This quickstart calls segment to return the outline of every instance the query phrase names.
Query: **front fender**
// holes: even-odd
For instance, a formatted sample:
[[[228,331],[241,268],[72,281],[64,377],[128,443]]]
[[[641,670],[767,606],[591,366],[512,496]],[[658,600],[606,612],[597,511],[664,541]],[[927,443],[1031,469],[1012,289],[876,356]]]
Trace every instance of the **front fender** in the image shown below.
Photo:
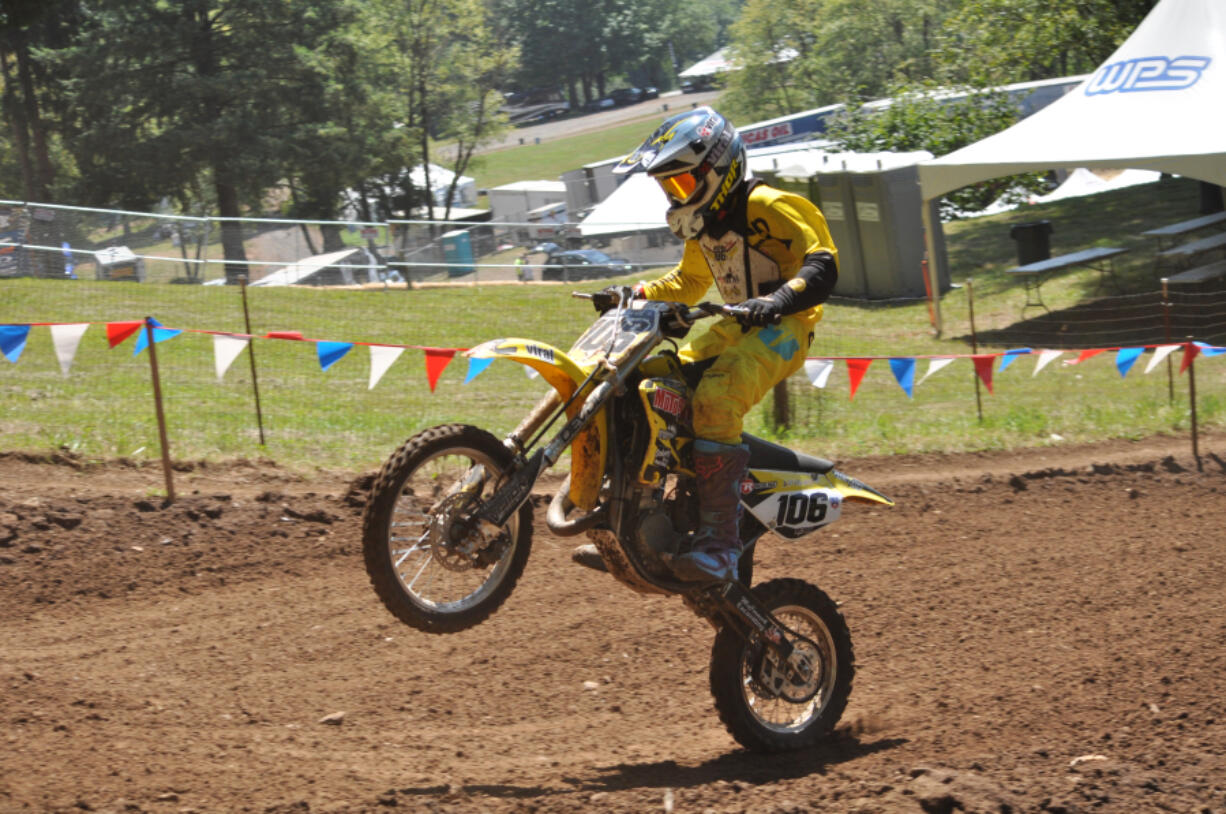
[[[587,375],[566,353],[549,344],[521,338],[505,338],[485,342],[467,351],[465,355],[470,358],[491,359],[506,359],[526,365],[539,373],[560,395],[564,402],[572,397]],[[577,435],[571,446],[570,500],[578,508],[588,512],[596,506],[605,467],[608,444],[607,410],[602,409],[594,418],[592,423]],[[582,406],[582,400],[575,400],[567,410],[567,418],[573,418]]]

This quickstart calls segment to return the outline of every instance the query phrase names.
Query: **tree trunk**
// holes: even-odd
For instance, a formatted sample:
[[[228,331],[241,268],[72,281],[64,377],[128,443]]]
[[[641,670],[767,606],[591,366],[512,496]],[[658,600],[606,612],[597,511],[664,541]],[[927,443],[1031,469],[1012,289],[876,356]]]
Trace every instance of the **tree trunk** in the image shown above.
[[[30,156],[28,136],[24,112],[14,93],[16,83],[12,77],[9,64],[7,42],[0,42],[0,70],[3,82],[3,102],[4,114],[10,127],[22,176],[24,195],[26,201],[36,200],[34,193],[34,174]]]
[[[323,252],[328,253],[342,250],[346,248],[345,244],[342,237],[342,227],[338,224],[326,224],[321,226],[321,230],[323,238]]]
[[[238,285],[240,277],[248,275],[248,270],[241,224],[234,219],[240,216],[239,202],[237,189],[233,184],[223,181],[224,176],[223,171],[215,167],[213,171],[220,220],[223,254],[225,261],[225,277],[227,285]]]
[[[51,202],[49,190],[54,175],[54,171],[49,158],[45,127],[43,126],[30,69],[28,47],[24,32],[19,30],[16,34],[15,50],[19,78],[21,83],[26,119],[32,140],[36,170],[33,187],[36,198],[44,202]]]

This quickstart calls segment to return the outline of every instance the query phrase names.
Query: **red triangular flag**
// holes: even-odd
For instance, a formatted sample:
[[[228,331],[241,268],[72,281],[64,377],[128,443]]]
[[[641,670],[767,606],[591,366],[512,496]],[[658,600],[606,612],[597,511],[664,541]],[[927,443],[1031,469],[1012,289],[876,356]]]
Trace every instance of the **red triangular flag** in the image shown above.
[[[456,353],[456,349],[425,348],[425,365],[430,391],[434,392],[438,380],[444,370]]]
[[[132,322],[118,322],[106,324],[106,331],[109,347],[113,348],[141,329],[144,323],[140,321]]]
[[[849,400],[853,400],[856,392],[862,380],[873,360],[866,358],[846,359],[850,383],[850,393]]]
[[[299,331],[273,331],[267,333],[265,338],[276,339],[303,340],[304,338],[303,334]]]
[[[979,377],[984,383],[989,393],[993,393],[992,385],[993,365],[997,356],[994,354],[987,354],[983,355],[975,355],[972,358],[976,372]]]
[[[1069,365],[1078,364],[1101,353],[1105,352],[1105,349],[1087,349],[1082,351],[1076,359],[1065,363]]]
[[[1184,346],[1184,352],[1180,370],[1180,375],[1185,372],[1199,353],[1200,349],[1195,343],[1186,343]]]

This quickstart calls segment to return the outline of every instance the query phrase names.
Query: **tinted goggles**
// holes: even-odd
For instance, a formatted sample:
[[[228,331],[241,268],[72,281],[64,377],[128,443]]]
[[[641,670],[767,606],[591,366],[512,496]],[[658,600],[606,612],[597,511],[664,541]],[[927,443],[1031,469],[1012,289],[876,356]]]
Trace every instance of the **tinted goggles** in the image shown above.
[[[683,203],[690,199],[698,188],[699,180],[692,172],[684,172],[680,174],[661,178],[657,178],[657,180],[668,196],[679,203]]]

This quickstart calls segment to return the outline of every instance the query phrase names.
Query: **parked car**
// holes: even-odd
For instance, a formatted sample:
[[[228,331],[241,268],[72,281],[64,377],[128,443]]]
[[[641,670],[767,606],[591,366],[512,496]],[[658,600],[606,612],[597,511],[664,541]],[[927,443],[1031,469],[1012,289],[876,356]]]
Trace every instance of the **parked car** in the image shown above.
[[[607,98],[613,101],[613,106],[624,106],[637,103],[643,99],[643,91],[637,87],[625,87],[613,89],[608,95]]]
[[[647,100],[659,98],[659,88],[652,86],[643,87],[640,100]]]
[[[551,252],[546,258],[540,279],[547,281],[575,281],[620,276],[634,272],[634,266],[629,260],[611,257],[601,251],[593,249],[580,249],[567,251]]]
[[[681,81],[680,86],[682,93],[687,94],[713,90],[717,89],[717,85],[713,76],[700,76],[685,79]]]

